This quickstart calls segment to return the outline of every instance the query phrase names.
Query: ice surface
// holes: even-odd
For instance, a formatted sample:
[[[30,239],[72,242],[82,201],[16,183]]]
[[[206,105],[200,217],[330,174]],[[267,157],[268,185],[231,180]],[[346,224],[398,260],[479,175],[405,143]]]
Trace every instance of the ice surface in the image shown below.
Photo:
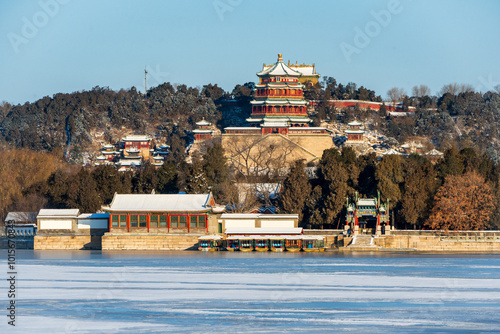
[[[375,256],[355,257],[325,255],[256,255],[190,253],[158,254],[151,256],[139,253],[94,254],[90,259],[79,254],[73,258],[38,255],[34,258],[28,254],[18,261],[16,332],[23,333],[137,333],[186,332],[192,333],[221,332],[240,333],[323,332],[352,331],[364,333],[385,332],[497,332],[500,328],[499,312],[500,308],[500,256],[437,256],[379,257]],[[12,331],[4,318],[0,326],[0,332]],[[6,292],[1,295],[5,305]],[[0,266],[7,267],[5,259]],[[2,289],[7,290],[6,284],[2,283]]]

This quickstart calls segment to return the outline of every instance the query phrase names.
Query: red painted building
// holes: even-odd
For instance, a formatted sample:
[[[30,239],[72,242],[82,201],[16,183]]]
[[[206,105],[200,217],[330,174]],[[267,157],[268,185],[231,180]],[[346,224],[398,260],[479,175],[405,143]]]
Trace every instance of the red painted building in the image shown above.
[[[110,206],[102,207],[103,212],[109,213],[109,231],[116,233],[205,233],[209,231],[210,219],[213,215],[213,210],[216,209],[214,200],[211,193],[209,194],[115,194]]]
[[[363,141],[364,128],[362,123],[356,120],[352,121],[352,122],[348,123],[349,128],[345,132],[347,136],[348,140],[346,141],[351,142],[356,142]]]
[[[135,148],[139,150],[144,149],[148,149],[148,151],[151,147],[151,138],[148,136],[130,135],[126,137],[122,139],[122,140],[125,150],[132,148]]]
[[[291,68],[283,62],[281,54],[278,54],[278,60],[274,65],[268,66],[258,73],[259,82],[255,87],[254,98],[251,102],[252,108],[252,112],[251,117],[246,120],[254,126],[260,126],[263,134],[278,133],[286,136],[289,127],[306,127],[312,121],[308,118],[307,111],[307,103],[304,99],[303,92],[303,85],[299,80],[302,75],[302,73]]]
[[[193,129],[193,133],[196,141],[197,139],[198,141],[211,139],[213,134],[213,130],[210,128],[212,124],[206,120],[202,119],[202,120],[196,123],[196,124],[198,128],[194,130]]]
[[[328,100],[329,104],[339,109],[345,109],[343,108],[353,107],[357,106],[362,109],[368,109],[378,111],[384,103],[380,102],[367,101],[359,100]],[[386,102],[385,105],[387,112],[401,112],[403,109],[403,104],[399,103]],[[309,106],[313,108],[319,105],[320,100],[309,101]],[[407,111],[411,113],[417,109],[415,107],[409,106]]]

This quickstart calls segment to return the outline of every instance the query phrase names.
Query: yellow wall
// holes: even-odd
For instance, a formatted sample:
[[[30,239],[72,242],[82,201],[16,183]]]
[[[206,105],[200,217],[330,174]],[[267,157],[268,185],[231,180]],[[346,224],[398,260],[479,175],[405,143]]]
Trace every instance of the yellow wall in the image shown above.
[[[284,136],[276,134],[261,135],[224,134],[222,137],[222,146],[224,147],[227,157],[240,164],[243,168],[252,167],[265,165],[270,163],[278,167],[288,164],[298,159],[304,159],[306,162],[315,161],[321,158],[324,150],[334,147],[332,137],[327,134],[315,134],[307,135],[301,134]]]

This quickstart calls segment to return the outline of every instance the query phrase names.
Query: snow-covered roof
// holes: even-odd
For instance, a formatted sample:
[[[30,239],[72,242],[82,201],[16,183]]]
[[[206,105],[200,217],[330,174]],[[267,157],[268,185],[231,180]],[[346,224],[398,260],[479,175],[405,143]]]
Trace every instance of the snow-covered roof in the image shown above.
[[[277,122],[271,121],[273,122],[267,122],[261,125],[261,127],[288,127],[288,123],[284,122]]]
[[[143,163],[139,160],[133,160],[129,159],[131,160],[120,160],[117,164],[117,165],[122,166],[139,166]]]
[[[291,117],[288,119],[292,122],[310,122],[311,120],[307,117]]]
[[[9,212],[5,218],[5,222],[11,221],[18,222],[32,222],[36,221],[37,212]]]
[[[210,210],[211,194],[115,194],[111,204],[107,207],[102,207],[103,210],[113,212],[147,212],[151,211],[158,212],[182,212],[203,211],[205,212]]]
[[[141,151],[135,147],[131,147],[131,148],[126,150],[126,152],[131,153],[140,153]]]
[[[290,64],[290,62],[288,62],[287,66],[292,69],[300,73],[304,76],[315,76],[319,77],[320,76],[315,70],[315,66],[313,65],[299,64]],[[270,68],[274,65],[264,65],[264,70]]]
[[[278,54],[278,58],[277,62],[273,65],[267,68],[264,68],[261,72],[257,73],[257,76],[287,76],[300,77],[302,74],[299,72],[290,68],[289,66],[284,63],[283,63],[282,59],[281,54]]]
[[[195,123],[196,125],[201,126],[209,126],[212,124],[204,119],[203,119],[200,121]]]
[[[264,120],[268,122],[286,122],[290,119],[285,117],[284,118],[282,117],[266,117],[262,120]]]
[[[226,130],[233,130],[250,131],[259,131],[260,129],[256,127],[227,127],[223,129]]]
[[[304,100],[282,99],[268,99],[264,100],[252,100],[250,103],[253,105],[265,105],[263,104],[270,105],[284,105],[288,104],[293,105],[305,105],[308,103]]]
[[[298,219],[298,214],[270,214],[248,213],[223,213],[220,218],[221,219],[278,219],[276,220],[285,219]]]
[[[348,129],[344,131],[346,132],[344,133],[353,134],[364,134],[365,131],[361,129],[356,129],[354,130]]]
[[[58,217],[62,218],[65,217],[72,217],[76,218],[79,214],[79,209],[40,209],[39,214],[38,212],[37,218],[41,218]]]
[[[322,127],[290,127],[289,130],[291,130],[310,131],[327,130],[326,128]]]
[[[409,142],[411,143],[406,143],[400,146],[403,148],[413,148],[411,147],[418,148],[422,148],[424,147],[421,143]]]
[[[219,235],[203,235],[205,236],[201,236],[197,239],[202,240],[219,240],[223,238]]]
[[[364,124],[356,120],[353,121],[347,124],[350,126],[361,126]]]
[[[384,155],[401,155],[401,153],[393,149],[391,149],[387,150],[387,151],[382,154]]]
[[[152,138],[146,135],[129,135],[124,138],[122,138],[122,141],[148,141]]]
[[[252,240],[256,237],[252,236],[230,236],[226,238],[228,239],[226,240]]]
[[[300,83],[266,83],[264,84],[256,84],[255,87],[258,88],[283,88],[287,87],[288,88],[299,89],[304,88],[304,85]]]
[[[414,114],[411,112],[398,112],[390,111],[389,114],[389,116],[396,117],[403,117]],[[411,108],[410,106],[409,108]]]
[[[299,72],[304,76],[318,76],[320,75],[315,72],[315,66],[311,65],[296,65],[290,64],[289,67]]]
[[[226,229],[225,233],[228,235],[232,235],[236,234],[241,235],[274,235],[278,234],[287,235],[298,235],[302,233],[302,228],[233,228],[231,227]]]
[[[213,130],[209,129],[196,129],[192,131],[193,133],[198,134],[209,134],[213,133]]]
[[[441,156],[445,155],[441,152],[435,149],[432,150],[426,153],[426,155],[433,156]]]

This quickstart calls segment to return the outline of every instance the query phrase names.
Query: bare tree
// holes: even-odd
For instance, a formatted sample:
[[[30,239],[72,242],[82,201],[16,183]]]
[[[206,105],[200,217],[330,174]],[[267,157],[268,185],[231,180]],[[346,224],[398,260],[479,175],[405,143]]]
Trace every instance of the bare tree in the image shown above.
[[[229,161],[234,169],[249,182],[255,180],[274,180],[282,178],[287,170],[288,164],[292,161],[294,152],[297,148],[297,145],[285,138],[280,136],[277,141],[270,139],[266,136],[257,135],[255,136],[235,136],[224,141],[224,148],[227,153]]]
[[[449,93],[453,95],[457,95],[461,93],[474,92],[474,88],[470,84],[466,84],[450,83],[451,84],[444,85],[440,91],[439,93],[441,96],[447,93]]]
[[[460,84],[459,91],[459,93],[467,93],[474,92],[475,90],[473,86],[469,84]]]
[[[239,135],[223,138],[223,145],[228,157],[228,162],[237,175],[239,194],[239,203],[233,205],[237,211],[242,210],[248,210],[255,207],[259,203],[262,205],[270,205],[270,193],[261,186],[266,183],[276,183],[281,181],[289,170],[289,166],[294,158],[294,152],[298,146],[283,136],[263,136],[259,135]]]
[[[451,84],[444,85],[441,89],[439,93],[441,96],[448,93],[452,95],[457,95],[459,91],[459,84],[455,83],[449,83]]]
[[[431,91],[429,87],[425,85],[421,85],[417,86],[414,86],[412,89],[412,95],[415,97],[420,98],[425,96],[429,96],[431,95]]]
[[[398,102],[402,101],[407,94],[403,88],[394,87],[390,89],[389,89],[387,93],[389,99],[392,103],[394,105]]]

